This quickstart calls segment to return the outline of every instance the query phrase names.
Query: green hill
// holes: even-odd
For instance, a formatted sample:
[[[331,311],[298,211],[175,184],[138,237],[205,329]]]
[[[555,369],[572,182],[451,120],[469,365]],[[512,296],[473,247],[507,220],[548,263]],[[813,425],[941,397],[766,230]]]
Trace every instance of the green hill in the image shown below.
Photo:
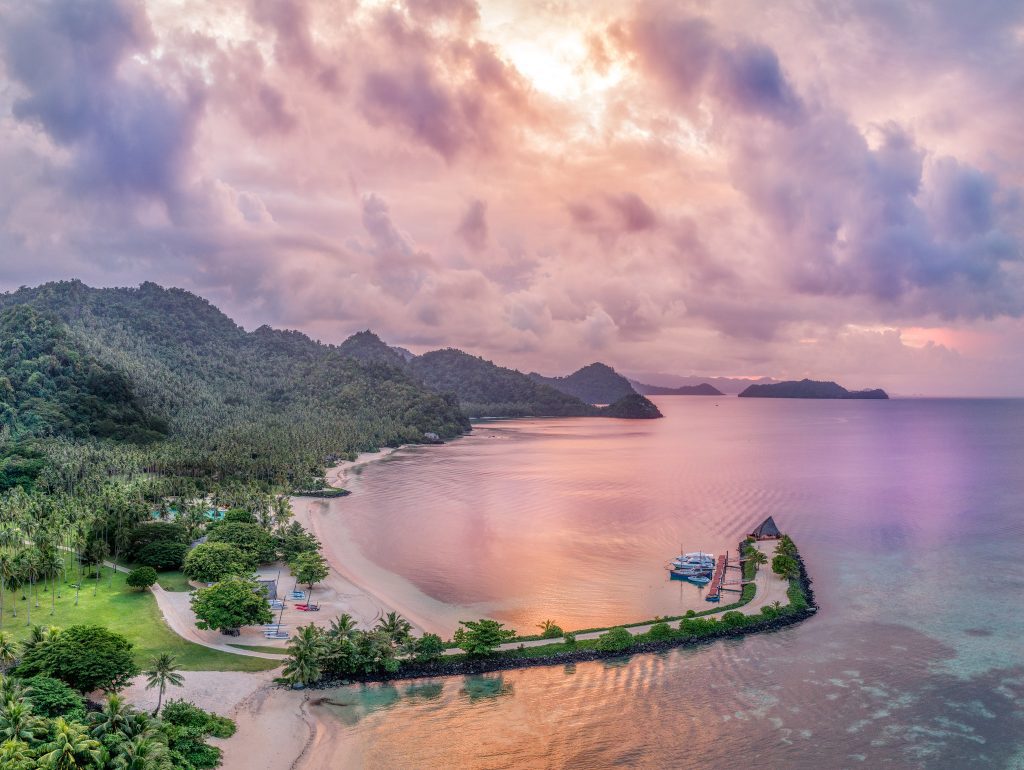
[[[636,392],[628,380],[606,364],[595,362],[563,377],[545,377],[537,373],[531,373],[529,376],[536,381],[547,385],[590,404],[611,404],[627,396]]]
[[[82,438],[90,436],[144,443],[162,438],[167,432],[166,421],[143,408],[129,379],[110,364],[98,360],[56,319],[27,306],[16,306],[0,311],[0,423],[12,438],[59,436]]]
[[[471,417],[496,416],[506,417],[529,416],[596,416],[600,411],[574,397],[567,395],[547,385],[536,382],[521,372],[499,366],[482,358],[449,348],[430,352],[411,360],[408,367],[412,374],[434,391],[455,394],[464,412]]]
[[[137,288],[93,289],[74,281],[49,284],[0,296],[0,310],[49,315],[56,330],[96,371],[104,373],[121,410],[96,411],[92,423],[82,423],[77,411],[57,433],[127,438],[130,428],[153,431],[164,427],[169,437],[158,448],[161,472],[188,477],[258,479],[277,484],[305,483],[331,459],[347,453],[418,441],[429,431],[448,438],[470,427],[454,398],[435,394],[400,369],[358,361],[297,332],[260,328],[249,334],[208,302],[188,292],[147,283]],[[62,399],[51,396],[23,403],[16,418],[20,426],[43,426],[61,422],[49,414]],[[28,380],[44,376],[44,360],[26,364]]]

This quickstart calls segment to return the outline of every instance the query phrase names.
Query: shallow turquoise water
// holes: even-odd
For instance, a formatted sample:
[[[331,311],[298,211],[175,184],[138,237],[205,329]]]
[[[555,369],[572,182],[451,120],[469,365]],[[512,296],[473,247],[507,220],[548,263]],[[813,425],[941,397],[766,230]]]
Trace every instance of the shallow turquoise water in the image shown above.
[[[733,549],[738,535],[770,513],[796,539],[806,559],[822,611],[813,620],[778,633],[620,661],[338,690],[338,727],[356,754],[344,762],[369,767],[630,767],[722,765],[755,757],[764,767],[1024,767],[1024,603],[1024,402],[959,400],[817,401],[656,398],[667,419],[646,423],[603,420],[519,421],[480,426],[474,436],[442,447],[416,448],[364,469],[348,498],[337,502],[338,528],[394,596],[427,602],[442,631],[464,616],[490,614],[524,630],[548,616],[568,627],[629,620],[705,603],[664,580],[660,562],[679,548]]]

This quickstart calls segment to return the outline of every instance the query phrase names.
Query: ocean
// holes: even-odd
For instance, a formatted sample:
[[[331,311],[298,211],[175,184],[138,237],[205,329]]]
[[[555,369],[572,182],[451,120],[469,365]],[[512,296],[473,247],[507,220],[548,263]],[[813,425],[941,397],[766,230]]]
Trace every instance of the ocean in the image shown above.
[[[460,619],[494,617],[526,634],[547,618],[569,630],[639,620],[709,607],[698,587],[668,579],[663,564],[681,549],[724,552],[769,514],[798,543],[821,610],[815,618],[781,631],[660,654],[493,674],[340,688],[330,694],[339,731],[345,731],[346,765],[387,768],[493,768],[714,767],[751,762],[767,768],[1024,767],[1024,414],[1024,400],[894,399],[890,401],[821,401],[660,396],[661,421],[627,421],[592,418],[494,421],[477,424],[471,436],[440,446],[410,448],[359,469],[350,481],[352,496],[331,502],[329,525],[360,578],[428,618],[430,629],[449,637]]]

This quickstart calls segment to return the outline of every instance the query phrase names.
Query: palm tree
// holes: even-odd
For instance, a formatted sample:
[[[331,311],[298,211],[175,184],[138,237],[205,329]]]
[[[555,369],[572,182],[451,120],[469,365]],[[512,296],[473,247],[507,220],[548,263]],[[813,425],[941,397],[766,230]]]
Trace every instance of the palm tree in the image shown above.
[[[165,767],[168,753],[168,747],[156,737],[148,736],[137,736],[130,741],[122,745],[119,756],[114,760],[114,766],[120,770],[159,770]]]
[[[0,551],[0,627],[2,627],[3,618],[4,598],[6,590],[11,580],[16,575],[16,567],[14,559],[9,552]]]
[[[536,626],[541,630],[543,636],[547,635],[555,629],[561,630],[555,621],[551,620],[546,620]]]
[[[184,682],[183,677],[179,674],[175,656],[168,653],[162,653],[152,659],[149,670],[143,672],[147,679],[146,689],[158,687],[158,699],[156,707],[153,712],[154,717],[158,714],[167,685],[182,687]]]
[[[290,639],[287,645],[289,652],[289,659],[282,673],[285,680],[292,684],[308,685],[318,680],[321,674],[319,659],[323,646],[322,632],[312,623],[299,628],[297,634]]]
[[[52,724],[53,739],[42,748],[47,752],[39,757],[42,767],[53,768],[53,770],[75,770],[99,764],[101,759],[100,742],[90,737],[84,727],[76,723],[69,723],[62,717],[57,717]]]
[[[38,770],[36,759],[28,743],[18,740],[7,740],[0,744],[0,766],[6,770]]]
[[[21,650],[23,656],[26,656],[37,648],[53,640],[59,633],[60,629],[55,626],[51,626],[45,627],[38,624],[31,627],[28,636],[22,643]]]
[[[395,612],[391,612],[378,622],[376,629],[385,633],[390,639],[396,643],[400,643],[406,640],[410,636],[412,629],[411,624],[403,617]]]
[[[94,738],[101,738],[112,733],[122,733],[130,723],[131,710],[120,695],[114,693],[109,696],[107,702],[100,711],[90,714],[90,721],[92,725],[91,733]]]
[[[767,563],[768,559],[767,555],[755,547],[751,546],[747,552],[747,559],[758,565],[763,565]]]
[[[31,706],[22,699],[8,699],[0,708],[0,740],[21,740],[29,742],[34,740],[39,726],[38,719],[33,715]]]
[[[331,621],[328,633],[336,637],[350,639],[354,638],[357,632],[357,623],[349,613],[342,613],[339,617]]]
[[[13,663],[16,658],[16,645],[13,639],[7,634],[0,632],[0,671],[4,671]]]

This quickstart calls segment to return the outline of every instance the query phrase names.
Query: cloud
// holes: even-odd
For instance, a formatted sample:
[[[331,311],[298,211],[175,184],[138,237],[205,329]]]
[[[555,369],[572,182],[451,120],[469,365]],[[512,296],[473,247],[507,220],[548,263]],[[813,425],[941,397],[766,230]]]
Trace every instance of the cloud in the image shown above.
[[[484,201],[477,199],[472,201],[460,222],[456,232],[471,249],[478,252],[486,248],[488,241],[488,227],[486,217],[487,206]]]
[[[692,5],[646,0],[634,4],[525,1],[500,6],[461,0],[337,4],[318,0],[150,3],[108,0],[74,3],[0,1],[0,176],[0,286],[79,276],[101,286],[155,280],[201,292],[244,323],[298,327],[332,342],[368,325],[394,342],[417,346],[456,345],[521,368],[560,373],[599,357],[644,371],[665,360],[719,374],[857,372],[892,379],[905,392],[916,376],[971,385],[951,370],[970,365],[995,373],[1001,361],[1024,379],[1024,358],[1014,352],[1024,331],[1021,202],[1024,65],[1016,32],[1024,22],[1020,4],[989,2],[968,9],[951,4],[837,3]],[[897,335],[907,327],[947,328],[991,341],[983,352],[923,353]]]
[[[68,148],[72,154],[69,181],[79,192],[148,195],[173,204],[178,194],[204,104],[204,92],[197,82],[187,78],[178,83],[164,82],[130,65],[130,56],[147,53],[154,41],[144,9],[137,3],[113,0],[84,4],[51,2],[7,7],[1,39],[6,70],[23,89],[13,102],[14,117],[37,125],[58,145]],[[40,61],[40,52],[45,52],[45,64]]]

